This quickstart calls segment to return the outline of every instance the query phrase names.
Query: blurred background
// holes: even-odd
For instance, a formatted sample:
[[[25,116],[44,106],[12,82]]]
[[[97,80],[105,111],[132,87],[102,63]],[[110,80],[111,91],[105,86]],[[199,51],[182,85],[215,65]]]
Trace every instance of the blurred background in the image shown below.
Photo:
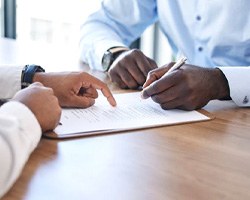
[[[78,49],[79,37],[79,30],[80,24],[84,22],[90,14],[98,9],[102,0],[0,0],[0,28],[1,36],[4,37],[16,39],[27,43],[32,42],[44,44],[49,44],[57,46],[63,46],[63,48],[71,48],[73,53]],[[171,61],[171,56],[172,54],[167,41],[160,30],[157,24],[154,24],[145,31],[141,38],[134,42],[133,46],[140,49],[148,56],[155,59],[159,66]]]

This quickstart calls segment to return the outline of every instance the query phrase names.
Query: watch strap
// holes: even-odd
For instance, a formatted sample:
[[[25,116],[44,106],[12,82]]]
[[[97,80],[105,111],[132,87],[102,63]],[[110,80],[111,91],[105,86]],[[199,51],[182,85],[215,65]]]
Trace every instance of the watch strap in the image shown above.
[[[31,83],[32,85],[34,74],[38,72],[45,72],[45,71],[41,66],[32,64],[30,65],[26,65],[23,70],[22,72],[21,83],[21,87],[22,89],[28,87]]]
[[[129,48],[121,46],[116,46],[118,47],[112,47],[107,50],[104,55],[102,60],[102,65],[103,63],[103,62],[105,59],[104,57],[107,55],[112,54],[111,58],[110,59],[109,65],[107,66],[105,66],[105,71],[108,71],[110,67],[114,61],[119,55],[125,51],[128,51],[129,49]]]
[[[119,52],[121,52],[129,50],[129,48],[125,47],[113,47],[107,50],[109,51],[114,54],[114,53]]]

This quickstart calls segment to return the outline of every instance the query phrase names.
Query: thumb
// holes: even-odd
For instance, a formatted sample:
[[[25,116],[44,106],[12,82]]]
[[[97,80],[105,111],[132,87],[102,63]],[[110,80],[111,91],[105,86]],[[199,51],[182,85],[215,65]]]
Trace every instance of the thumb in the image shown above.
[[[39,82],[35,82],[31,84],[30,85],[29,87],[39,86],[39,87],[43,86],[43,84]]]

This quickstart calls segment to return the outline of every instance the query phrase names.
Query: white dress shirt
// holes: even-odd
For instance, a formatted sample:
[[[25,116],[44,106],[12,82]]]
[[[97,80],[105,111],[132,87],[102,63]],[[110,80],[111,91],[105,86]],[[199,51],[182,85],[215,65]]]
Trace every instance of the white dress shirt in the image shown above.
[[[0,107],[0,174],[0,198],[9,190],[20,174],[23,168],[31,153],[37,145],[40,139],[41,135],[41,129],[39,123],[34,115],[25,105],[18,102],[11,101],[11,102],[6,103]],[[21,77],[21,72],[23,67],[0,67],[0,99],[8,99],[12,97],[20,89]]]
[[[154,22],[158,21],[163,32],[170,44],[174,54],[178,57],[183,54],[187,57],[190,64],[206,67],[219,67],[225,75],[228,81],[230,89],[230,94],[234,102],[240,106],[250,106],[250,66],[250,0],[244,0],[239,1],[231,0],[222,1],[220,0],[127,0],[104,0],[100,9],[89,17],[87,21],[81,27],[81,40],[80,44],[81,52],[81,59],[85,62],[89,64],[91,68],[102,70],[101,62],[104,52],[111,47],[118,46],[127,46],[142,34],[145,29]]]

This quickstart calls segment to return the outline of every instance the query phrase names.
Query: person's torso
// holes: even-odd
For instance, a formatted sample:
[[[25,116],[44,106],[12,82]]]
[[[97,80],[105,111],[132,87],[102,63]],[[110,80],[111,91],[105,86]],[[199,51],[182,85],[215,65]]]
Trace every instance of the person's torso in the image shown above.
[[[156,0],[158,12],[159,21],[164,33],[168,36],[169,41],[176,53],[185,55],[189,58],[189,62],[198,65],[206,67],[219,66],[250,66],[250,0],[227,0],[223,1],[215,0]]]

